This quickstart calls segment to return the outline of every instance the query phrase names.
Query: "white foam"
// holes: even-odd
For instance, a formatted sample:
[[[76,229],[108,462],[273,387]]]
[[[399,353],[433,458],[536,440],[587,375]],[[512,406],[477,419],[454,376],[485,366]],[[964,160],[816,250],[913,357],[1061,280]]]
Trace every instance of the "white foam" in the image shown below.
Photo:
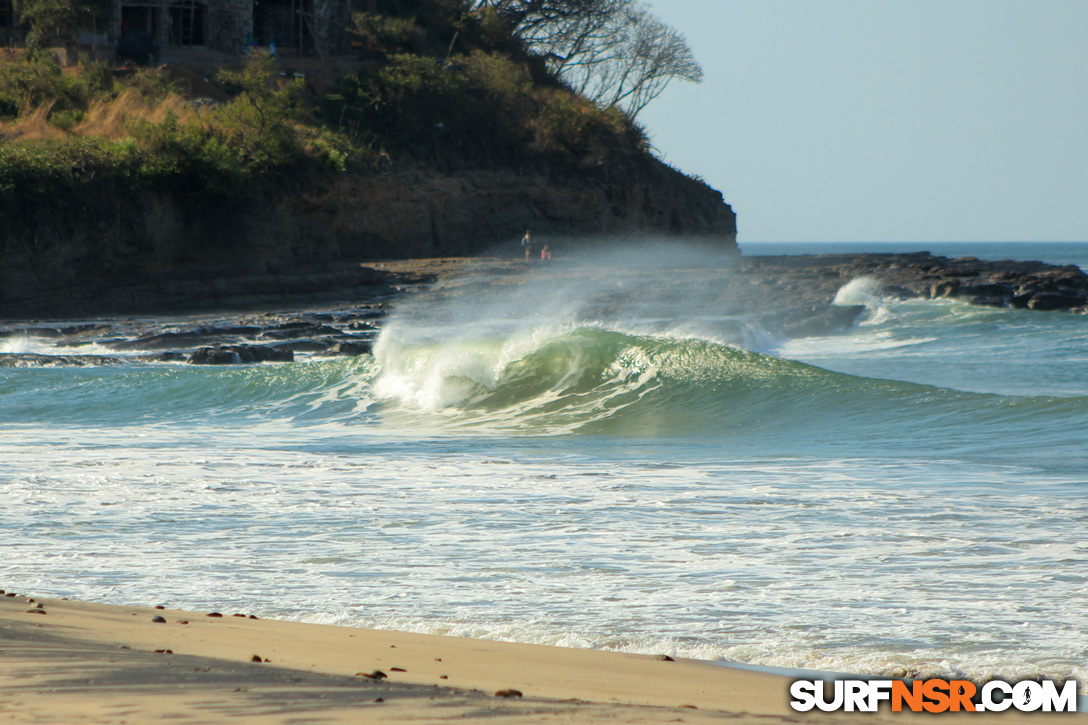
[[[0,574],[9,586],[37,593],[133,604],[163,603],[200,610],[229,604],[261,615],[555,644],[586,646],[871,674],[954,671],[972,676],[1084,675],[1084,577],[1067,563],[1088,556],[1088,504],[1030,468],[909,460],[725,460],[689,465],[675,452],[662,467],[635,447],[610,457],[540,447],[500,448],[506,462],[495,462],[493,442],[434,448],[408,441],[361,440],[347,453],[347,430],[330,445],[332,429],[189,429],[170,426],[55,432],[24,426],[0,430],[0,455],[6,461],[0,500],[5,526],[22,534],[6,548]]]
[[[879,292],[881,285],[879,281],[874,278],[866,277],[861,277],[852,280],[839,289],[834,299],[833,304],[841,306],[863,305],[870,308],[875,308],[880,306],[882,302]]]

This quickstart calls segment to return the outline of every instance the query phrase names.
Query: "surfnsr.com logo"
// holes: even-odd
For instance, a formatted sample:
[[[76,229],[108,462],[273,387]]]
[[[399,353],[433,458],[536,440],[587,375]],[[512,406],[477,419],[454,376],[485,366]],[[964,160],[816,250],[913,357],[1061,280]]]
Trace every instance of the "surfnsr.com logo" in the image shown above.
[[[882,703],[888,702],[892,712],[910,711],[936,713],[965,711],[970,712],[1001,712],[1011,708],[1024,712],[1075,712],[1077,705],[1077,682],[1070,680],[1060,684],[1053,680],[1009,682],[994,680],[979,687],[967,680],[947,680],[937,679],[906,681],[892,680],[864,680],[846,679],[825,682],[821,680],[795,680],[790,687],[791,707],[796,711],[807,712],[815,708],[823,711],[876,712]]]

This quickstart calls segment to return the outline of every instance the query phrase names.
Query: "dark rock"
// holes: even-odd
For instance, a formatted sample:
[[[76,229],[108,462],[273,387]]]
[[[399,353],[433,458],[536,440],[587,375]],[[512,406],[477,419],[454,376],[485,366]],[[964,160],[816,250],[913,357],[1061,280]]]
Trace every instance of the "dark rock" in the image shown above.
[[[326,325],[302,322],[284,324],[260,333],[260,339],[280,340],[293,339],[304,337],[312,338],[327,335],[335,335],[341,333],[339,329]]]
[[[519,698],[523,697],[523,693],[520,690],[512,689],[504,689],[496,691],[495,694],[496,697],[509,698]]]
[[[149,355],[143,355],[135,357],[134,359],[143,362],[184,362],[188,359],[185,354],[177,352],[165,352]]]
[[[16,368],[27,367],[70,367],[119,365],[126,362],[123,358],[93,355],[47,355],[28,353],[0,353],[0,367]]]
[[[986,283],[972,286],[965,286],[960,289],[960,295],[966,297],[975,297],[988,298],[1007,299],[1011,297],[1013,292],[1009,286],[1004,284]]]
[[[330,355],[357,356],[372,353],[373,343],[370,341],[361,340],[357,341],[341,341],[335,343],[325,350],[325,354]]]
[[[1088,300],[1083,296],[1077,296],[1054,293],[1042,293],[1033,295],[1026,304],[1029,309],[1042,311],[1049,310],[1064,310],[1083,306]]]
[[[232,338],[243,337],[253,338],[261,332],[261,328],[248,326],[240,326],[225,328],[204,327],[182,332],[165,332],[144,336],[131,340],[127,340],[113,344],[114,349],[123,350],[149,350],[176,349],[180,347],[190,347],[208,343],[228,337]]]
[[[1026,294],[1015,294],[1010,298],[1009,303],[1012,307],[1023,309],[1027,308],[1032,295],[1030,292]]]
[[[154,616],[151,621],[154,623],[166,623],[166,619],[161,616]]]
[[[295,352],[324,352],[334,345],[334,342],[326,338],[323,340],[296,340],[277,344],[273,346],[275,349],[288,350]]]
[[[467,171],[421,174],[414,171],[353,174],[262,175],[238,203],[215,202],[216,214],[187,194],[148,189],[108,195],[111,203],[103,205],[100,184],[80,183],[36,202],[33,211],[16,210],[0,215],[0,319],[71,315],[175,313],[200,309],[249,309],[292,301],[367,298],[395,292],[391,284],[429,283],[433,276],[408,274],[396,281],[389,273],[344,260],[457,257],[508,245],[510,253],[527,226],[543,237],[567,238],[588,246],[599,238],[637,234],[674,235],[735,253],[735,216],[720,193],[648,158],[617,179],[591,178],[580,172],[565,177],[546,171]]]
[[[215,365],[230,364],[245,364],[263,362],[290,362],[294,360],[294,355],[291,350],[268,347],[244,345],[206,347],[197,349],[188,359],[188,364],[211,364]]]

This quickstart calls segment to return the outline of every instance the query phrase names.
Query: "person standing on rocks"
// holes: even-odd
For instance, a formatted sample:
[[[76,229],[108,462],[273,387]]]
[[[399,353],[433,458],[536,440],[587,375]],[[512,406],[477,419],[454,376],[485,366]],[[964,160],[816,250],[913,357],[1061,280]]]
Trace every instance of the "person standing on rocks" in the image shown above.
[[[532,243],[530,231],[526,230],[521,243],[525,254],[525,261],[529,262],[531,258],[532,248]]]

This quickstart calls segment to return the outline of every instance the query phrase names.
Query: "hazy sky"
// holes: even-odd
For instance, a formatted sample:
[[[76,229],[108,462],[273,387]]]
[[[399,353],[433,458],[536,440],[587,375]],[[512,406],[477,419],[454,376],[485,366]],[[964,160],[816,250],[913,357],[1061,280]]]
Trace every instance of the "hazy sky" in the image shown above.
[[[639,117],[665,161],[719,189],[738,214],[739,241],[1059,241],[1088,241],[1088,0],[648,0],[658,16],[685,34],[706,74],[702,85],[675,82]]]

